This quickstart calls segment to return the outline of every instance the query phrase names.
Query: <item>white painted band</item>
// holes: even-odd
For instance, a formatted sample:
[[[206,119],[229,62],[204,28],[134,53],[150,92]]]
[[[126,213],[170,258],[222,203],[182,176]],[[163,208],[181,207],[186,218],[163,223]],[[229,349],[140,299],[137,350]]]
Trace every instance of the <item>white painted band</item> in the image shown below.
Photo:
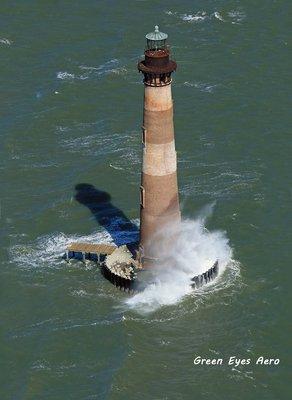
[[[159,87],[145,86],[144,95],[144,106],[145,110],[152,111],[165,111],[173,107],[172,95],[171,90],[171,85],[166,85],[168,86]]]
[[[174,140],[164,144],[157,144],[147,143],[146,147],[143,150],[143,173],[150,175],[157,176],[161,176],[171,174],[176,172],[177,166],[177,160],[175,148],[175,144]]]

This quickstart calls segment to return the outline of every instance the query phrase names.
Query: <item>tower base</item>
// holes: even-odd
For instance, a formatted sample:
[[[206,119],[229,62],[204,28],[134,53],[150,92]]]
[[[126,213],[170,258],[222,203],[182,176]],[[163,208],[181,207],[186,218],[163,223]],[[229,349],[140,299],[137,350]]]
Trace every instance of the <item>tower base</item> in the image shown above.
[[[89,261],[95,261],[100,267],[104,277],[121,290],[131,293],[142,291],[144,287],[141,280],[139,280],[139,276],[142,272],[147,270],[147,267],[143,269],[139,253],[133,247],[124,245],[119,247],[111,245],[99,244],[77,243],[72,243],[67,249],[64,257],[68,263],[72,258],[81,260],[85,263]],[[219,265],[218,260],[207,271],[190,279],[190,284],[192,288],[196,289],[212,281],[218,276],[219,270]],[[144,258],[143,263],[147,262],[152,266],[159,264],[159,259],[153,259],[145,260]]]

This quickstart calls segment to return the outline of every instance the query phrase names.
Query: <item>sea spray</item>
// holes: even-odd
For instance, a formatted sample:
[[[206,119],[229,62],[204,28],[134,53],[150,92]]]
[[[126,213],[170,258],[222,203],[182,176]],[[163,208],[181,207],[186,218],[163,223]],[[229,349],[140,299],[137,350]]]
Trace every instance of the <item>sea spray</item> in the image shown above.
[[[216,286],[227,269],[236,267],[238,273],[238,266],[236,262],[232,260],[232,250],[225,232],[219,230],[215,231],[209,231],[205,226],[207,218],[211,215],[214,204],[205,207],[196,220],[186,220],[182,221],[180,234],[173,238],[167,257],[163,254],[160,264],[145,274],[144,282],[145,286],[144,290],[135,295],[131,298],[126,300],[127,306],[140,312],[148,312],[153,311],[162,306],[174,304],[178,302],[186,295],[193,293],[191,286],[191,278],[206,271],[218,260],[219,264],[219,276],[213,283],[209,283],[207,286]],[[171,228],[165,229],[165,237],[171,235]]]
[[[194,220],[189,219],[182,222],[181,233],[171,244],[171,249],[168,255],[159,267],[139,274],[139,278],[144,286],[143,291],[125,300],[126,309],[132,309],[141,313],[151,312],[165,305],[172,305],[181,301],[186,295],[199,296],[201,301],[203,296],[226,288],[238,281],[239,271],[239,263],[232,259],[232,250],[225,232],[219,230],[210,232],[206,227],[206,220],[212,213],[214,204],[204,207]],[[88,235],[66,235],[62,233],[56,233],[39,237],[34,241],[27,243],[24,237],[18,237],[18,244],[13,245],[10,249],[10,260],[20,268],[29,269],[51,269],[62,268],[65,262],[62,258],[66,248],[70,243],[78,241],[92,243],[113,243],[111,236],[104,229]],[[208,270],[218,258],[219,264],[219,276],[212,282],[199,289],[192,289],[190,285],[192,277]],[[120,231],[121,242],[133,240],[133,232]],[[137,236],[139,220],[132,220],[137,226]],[[112,286],[113,291],[118,290]]]

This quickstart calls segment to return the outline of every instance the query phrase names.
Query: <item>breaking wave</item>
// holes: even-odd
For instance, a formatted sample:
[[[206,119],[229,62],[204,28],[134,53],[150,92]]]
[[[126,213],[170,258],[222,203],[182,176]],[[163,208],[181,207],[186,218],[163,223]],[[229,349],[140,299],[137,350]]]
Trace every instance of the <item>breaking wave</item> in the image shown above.
[[[182,300],[185,296],[190,295],[199,296],[225,288],[233,284],[240,274],[239,263],[233,259],[233,252],[225,232],[221,231],[210,231],[205,227],[207,218],[211,215],[214,204],[203,209],[197,220],[186,220],[182,222],[181,234],[173,241],[167,262],[151,272],[149,283],[143,291],[126,300],[126,304],[130,309],[134,309],[143,313],[154,311],[162,306],[171,305],[175,304]],[[206,271],[214,264],[217,259],[219,263],[219,276],[211,283],[199,289],[193,290],[190,285],[191,278]]]
[[[143,273],[138,277],[144,285],[144,290],[126,299],[120,306],[124,311],[133,310],[141,314],[152,312],[164,306],[177,304],[187,297],[192,296],[195,302],[195,308],[201,303],[203,298],[217,291],[237,285],[240,274],[240,267],[238,262],[233,259],[233,252],[226,233],[220,230],[210,232],[206,227],[206,222],[212,213],[214,204],[204,208],[195,220],[186,220],[182,222],[181,233],[173,242],[166,261],[158,268],[147,271],[143,283]],[[10,249],[10,260],[20,268],[26,269],[43,268],[63,268],[65,262],[63,258],[66,247],[71,243],[76,241],[92,243],[114,243],[112,236],[107,231],[103,230],[85,236],[71,235],[60,233],[43,236],[33,242],[14,245]],[[191,278],[208,270],[217,259],[219,263],[219,276],[207,285],[195,290],[191,288],[190,283]],[[137,231],[119,231],[119,220],[113,222],[116,238],[119,237],[120,244],[132,242],[138,239],[138,220],[132,220],[137,227]],[[83,292],[76,292],[71,295],[84,296]],[[26,238],[19,238],[21,242]],[[118,289],[112,287],[113,291]],[[89,265],[89,270],[93,267]]]

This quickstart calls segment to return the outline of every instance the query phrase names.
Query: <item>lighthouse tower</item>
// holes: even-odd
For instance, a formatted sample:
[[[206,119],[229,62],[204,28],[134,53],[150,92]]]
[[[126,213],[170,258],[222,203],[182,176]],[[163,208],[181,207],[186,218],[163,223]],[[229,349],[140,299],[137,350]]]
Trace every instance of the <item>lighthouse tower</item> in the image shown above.
[[[172,245],[180,233],[180,226],[181,218],[179,204],[177,177],[177,163],[175,147],[173,120],[173,105],[171,89],[171,75],[176,69],[177,65],[170,57],[170,51],[166,44],[167,34],[160,32],[157,25],[155,31],[146,35],[147,42],[143,60],[138,63],[138,70],[144,74],[144,107],[142,131],[143,157],[140,192],[140,235],[139,248],[132,242],[122,246],[100,243],[71,243],[66,250],[66,259],[69,263],[70,258],[80,258],[85,262],[89,260],[97,260],[105,277],[115,285],[126,291],[141,291],[147,284],[147,280],[154,270],[150,268],[145,274],[147,267],[170,265]],[[77,194],[75,198],[80,202],[87,205],[96,215],[96,209],[102,211],[103,207],[97,204],[105,200],[100,198],[100,193],[105,193],[109,199],[109,194],[96,190],[92,185],[84,184],[76,185]],[[219,263],[217,259],[206,272],[199,274],[190,279],[190,287],[198,288],[216,278],[219,272]]]
[[[172,227],[178,226],[181,218],[180,214],[177,177],[177,161],[174,136],[173,115],[173,104],[171,88],[171,75],[176,69],[177,65],[170,57],[170,52],[166,42],[168,35],[159,31],[158,25],[154,27],[156,31],[146,34],[146,43],[145,58],[138,63],[138,70],[144,74],[144,109],[142,131],[143,159],[140,192],[140,238],[139,251],[143,267],[149,267],[159,260],[159,242],[162,232],[170,223]]]

